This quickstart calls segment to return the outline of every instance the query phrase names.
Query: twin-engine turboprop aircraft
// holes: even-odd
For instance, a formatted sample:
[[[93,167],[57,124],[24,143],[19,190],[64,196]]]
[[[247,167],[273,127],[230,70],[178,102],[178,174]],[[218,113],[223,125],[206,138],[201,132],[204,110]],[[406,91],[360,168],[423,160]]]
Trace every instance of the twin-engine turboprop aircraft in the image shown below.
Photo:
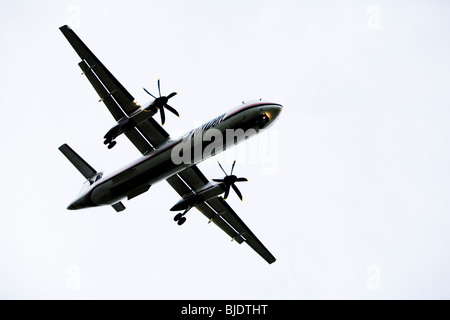
[[[182,198],[170,211],[182,211],[175,216],[174,220],[181,226],[186,220],[185,215],[190,209],[195,207],[239,244],[245,242],[270,264],[276,261],[274,257],[243,222],[225,200],[232,188],[242,201],[242,195],[235,183],[247,181],[247,178],[233,176],[235,161],[228,176],[219,162],[220,167],[226,176],[222,179],[213,179],[212,183],[201,173],[196,164],[270,127],[276,120],[282,109],[280,104],[260,100],[241,104],[235,108],[175,140],[171,139],[169,135],[152,117],[159,111],[163,125],[165,121],[164,108],[178,116],[178,112],[167,104],[169,99],[176,95],[175,91],[167,96],[161,96],[160,83],[158,79],[158,98],[146,90],[154,99],[143,108],[139,106],[132,96],[117,80],[68,26],[59,28],[82,60],[79,66],[117,122],[115,126],[108,131],[104,138],[109,149],[115,145],[117,136],[125,134],[141,153],[142,157],[121,169],[105,177],[94,169],[66,144],[62,145],[59,149],[87,180],[78,198],[69,205],[68,209],[73,210],[110,204],[118,213],[126,208],[121,201],[125,198],[129,200],[149,190],[150,186],[165,179]]]

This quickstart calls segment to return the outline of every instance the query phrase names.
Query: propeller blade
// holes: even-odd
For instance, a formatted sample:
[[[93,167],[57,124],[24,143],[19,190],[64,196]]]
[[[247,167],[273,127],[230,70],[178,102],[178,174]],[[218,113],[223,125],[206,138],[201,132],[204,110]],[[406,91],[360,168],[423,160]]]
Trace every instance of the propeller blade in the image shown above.
[[[177,92],[173,92],[166,97],[169,99],[173,97],[173,96],[177,95]]]
[[[244,182],[248,181],[248,179],[243,177],[239,178],[237,178],[236,182]]]
[[[225,180],[223,179],[212,179],[212,181],[217,182],[222,182]]]
[[[165,121],[165,116],[164,107],[161,107],[160,110],[161,120],[161,124],[164,125]]]
[[[233,173],[234,168],[235,166],[236,160],[234,160],[231,171],[230,175],[234,174]]]
[[[160,79],[158,79],[158,87],[159,97],[161,97],[160,83]]]
[[[219,161],[218,162],[218,163],[220,167],[226,176],[227,176],[227,174],[221,165]]]
[[[177,116],[180,117],[179,113],[172,107],[170,105],[166,104],[165,107],[168,110]]]
[[[148,91],[143,87],[143,89],[144,91],[155,99],[157,98],[154,96]]]
[[[228,184],[224,195],[224,199],[227,199],[228,195],[229,195],[230,187]]]
[[[235,184],[233,184],[232,187],[233,189],[236,193],[242,202],[243,198],[241,193]]]

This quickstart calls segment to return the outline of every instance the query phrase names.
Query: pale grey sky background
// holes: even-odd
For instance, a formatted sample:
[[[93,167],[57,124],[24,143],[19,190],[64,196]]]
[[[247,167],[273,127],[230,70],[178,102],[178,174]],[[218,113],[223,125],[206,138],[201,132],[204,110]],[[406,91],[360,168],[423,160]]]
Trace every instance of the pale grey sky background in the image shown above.
[[[2,113],[1,137],[0,268],[0,298],[103,298],[188,299],[382,299],[450,298],[449,138],[450,64],[449,22],[450,2],[444,1],[255,1],[2,1],[0,5],[0,102]],[[180,119],[168,114],[165,129],[175,137],[223,113],[246,99],[263,98],[283,104],[285,108],[275,126],[266,133],[198,166],[210,178],[222,178],[217,159],[228,169],[236,158],[236,174],[251,180],[239,186],[244,195],[244,203],[231,193],[229,203],[278,260],[270,266],[245,244],[238,245],[196,210],[190,211],[182,228],[175,224],[170,209],[179,197],[165,181],[152,187],[149,192],[126,203],[127,211],[117,215],[110,206],[71,213],[65,209],[80,189],[84,179],[56,149],[67,142],[95,168],[108,173],[137,158],[139,154],[123,136],[113,150],[106,150],[101,137],[115,123],[79,69],[79,58],[57,28],[70,24],[81,38],[141,104],[150,99],[140,87],[156,92],[156,80],[161,79],[163,93],[179,92],[171,104],[182,114]]]

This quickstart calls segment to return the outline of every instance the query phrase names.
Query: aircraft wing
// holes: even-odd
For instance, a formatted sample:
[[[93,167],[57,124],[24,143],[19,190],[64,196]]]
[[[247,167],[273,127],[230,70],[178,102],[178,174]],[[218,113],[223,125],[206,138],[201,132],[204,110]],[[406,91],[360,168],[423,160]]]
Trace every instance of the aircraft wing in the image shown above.
[[[82,41],[69,26],[66,25],[59,28],[82,60],[79,65],[84,74],[88,79],[100,97],[100,101],[104,103],[116,121],[118,121],[127,117],[138,109],[139,107],[133,97],[110,72]],[[135,128],[124,133],[142,154],[155,149],[169,139],[168,133],[152,118],[140,124]]]
[[[235,212],[221,196],[219,196],[195,206],[196,208],[206,216],[209,220],[213,222],[233,239],[240,244],[244,241],[263,258],[270,264],[276,261],[275,257],[267,249],[258,239],[239,217]],[[182,196],[207,184],[208,180],[198,168],[194,165],[167,179],[170,185]]]

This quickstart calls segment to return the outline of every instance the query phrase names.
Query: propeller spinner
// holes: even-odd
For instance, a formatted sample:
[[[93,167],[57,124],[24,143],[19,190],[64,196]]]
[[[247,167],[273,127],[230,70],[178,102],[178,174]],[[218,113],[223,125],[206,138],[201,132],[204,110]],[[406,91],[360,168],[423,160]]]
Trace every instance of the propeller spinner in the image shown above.
[[[218,163],[222,171],[224,172],[225,176],[223,179],[211,179],[216,182],[220,182],[224,184],[226,188],[224,196],[224,199],[227,199],[228,196],[230,191],[231,186],[241,200],[242,202],[243,198],[243,197],[241,193],[235,184],[237,182],[243,182],[248,181],[247,179],[243,177],[239,178],[232,174],[235,166],[236,161],[234,161],[232,167],[230,175],[227,174],[219,162]]]
[[[174,108],[167,104],[168,100],[177,94],[176,92],[173,92],[167,96],[161,96],[160,83],[160,79],[158,79],[158,88],[159,98],[158,98],[153,95],[147,90],[143,88],[144,91],[155,99],[155,105],[152,105],[156,108],[159,109],[161,117],[161,124],[164,125],[165,121],[165,114],[164,109],[166,109],[174,114],[179,117],[180,116],[179,114]]]

